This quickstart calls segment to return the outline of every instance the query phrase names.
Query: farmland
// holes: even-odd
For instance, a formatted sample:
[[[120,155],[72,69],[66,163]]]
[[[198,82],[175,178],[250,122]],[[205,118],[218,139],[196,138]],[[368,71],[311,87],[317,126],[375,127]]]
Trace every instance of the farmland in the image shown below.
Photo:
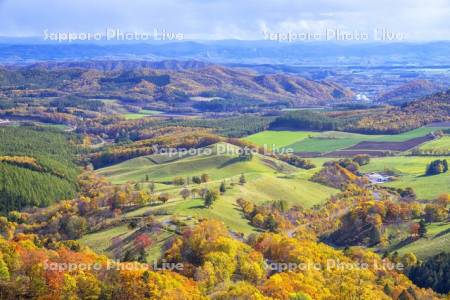
[[[335,6],[299,12],[306,5],[290,6],[293,16],[282,16],[285,9],[260,1],[257,8],[205,4],[197,1],[202,8],[192,14],[180,6],[179,26],[187,14],[196,25],[185,28],[191,36],[206,37],[201,40],[130,43],[65,43],[22,41],[10,35],[0,47],[0,148],[0,299],[145,299],[196,299],[227,300],[236,299],[325,300],[364,299],[423,300],[450,300],[448,277],[450,270],[450,67],[446,60],[450,42],[404,43],[360,43],[319,45],[270,41],[219,40],[222,26],[233,31],[244,13],[250,17],[261,11],[263,15],[246,23],[269,21],[274,14],[279,24],[287,25],[302,18],[332,21],[333,15],[351,12],[363,17],[363,7]],[[174,7],[143,9],[134,17],[130,3],[125,7],[106,7],[113,12],[125,12],[132,25],[144,16],[160,24],[165,12],[173,16]],[[202,15],[210,27],[208,32],[196,32],[202,23],[195,19]],[[369,6],[367,20],[376,25],[373,16],[384,12]],[[5,30],[32,33],[37,30],[7,26]],[[175,30],[157,35],[175,38]],[[234,11],[234,19],[221,16]],[[66,7],[80,16],[85,12]],[[432,9],[423,9],[429,19]],[[91,8],[85,15],[96,17]],[[126,26],[126,18],[115,18]],[[106,9],[98,19],[105,21]],[[405,18],[399,18],[411,31]],[[211,13],[203,7],[217,8]]]
[[[269,130],[258,133],[254,134],[243,139],[249,141],[255,144],[262,146],[266,145],[269,149],[276,148],[274,149],[285,147],[297,142],[320,134],[318,132],[304,131],[275,131]]]
[[[142,109],[137,113],[125,113],[120,115],[129,120],[141,119],[142,118],[149,116],[161,114],[161,111],[149,110]]]
[[[408,150],[417,146],[423,143],[433,140],[433,137],[427,136],[418,137],[414,138],[404,141],[395,142],[379,141],[367,141],[361,142],[351,147],[347,148],[349,150],[377,150],[396,151],[400,151],[400,152]]]
[[[372,158],[371,162],[367,165],[362,167],[362,172],[384,172],[389,171],[394,173],[398,177],[394,181],[385,183],[384,185],[392,187],[401,188],[412,187],[417,194],[418,198],[429,200],[436,198],[440,194],[450,192],[450,173],[445,173],[433,176],[424,176],[426,166],[432,161],[440,158],[432,157],[422,157],[403,156],[399,157],[394,157]],[[450,159],[450,157],[442,157],[439,159]]]
[[[116,165],[98,170],[98,174],[105,176],[114,183],[119,184],[131,181],[142,181],[147,174],[154,181],[157,191],[163,191],[169,193],[171,201],[157,207],[157,209],[165,209],[172,214],[186,216],[194,216],[198,218],[215,217],[221,220],[233,230],[245,233],[254,231],[253,227],[245,220],[236,206],[236,199],[243,195],[250,200],[256,203],[261,203],[282,199],[291,205],[299,205],[310,207],[323,202],[337,191],[308,180],[315,170],[305,170],[299,169],[277,160],[257,155],[250,161],[240,160],[235,154],[218,154],[219,144],[207,147],[213,151],[208,155],[200,155],[171,158],[160,155],[153,155],[132,159]],[[208,174],[210,181],[199,185],[193,184],[187,185],[188,188],[202,188],[211,187],[218,188],[222,181],[226,182],[227,190],[214,205],[212,209],[205,209],[201,199],[190,199],[182,200],[179,194],[182,187],[171,184],[174,177],[184,178]],[[134,216],[142,214],[155,209],[154,207],[147,207],[131,213]],[[243,185],[238,184],[241,174],[245,175],[247,183]],[[148,183],[142,183],[144,187]]]
[[[266,131],[250,136],[245,139],[259,145],[274,144],[279,147],[288,148],[300,153],[318,153],[329,157],[338,156],[345,156],[346,152],[341,152],[352,150],[348,155],[353,155],[364,150],[378,151],[383,154],[386,151],[398,151],[403,152],[431,140],[428,134],[437,130],[441,130],[441,127],[423,127],[400,134],[394,135],[370,135],[333,131],[318,132],[304,131]]]
[[[139,181],[143,188],[148,188],[148,183],[141,181],[147,174],[155,184],[156,192],[163,192],[168,194],[170,198],[168,202],[155,206],[149,205],[124,213],[121,219],[140,218],[150,214],[163,224],[167,223],[172,216],[181,219],[186,223],[193,223],[201,219],[219,219],[226,225],[229,230],[247,235],[258,231],[243,215],[235,200],[243,196],[256,204],[261,204],[276,200],[285,200],[290,206],[297,205],[308,207],[322,203],[332,195],[339,191],[313,182],[308,180],[318,168],[307,170],[299,169],[277,160],[257,155],[250,161],[240,160],[238,156],[232,153],[222,153],[224,147],[235,149],[232,145],[222,143],[205,148],[211,150],[210,154],[188,155],[177,157],[171,157],[167,155],[153,155],[135,158],[116,165],[98,170],[97,173],[107,177],[111,181],[116,184],[122,184],[129,181]],[[112,246],[112,240],[120,240],[124,241],[121,246],[122,251],[133,246],[126,241],[131,240],[136,231],[123,224],[85,235],[80,241],[84,244],[99,252],[113,256],[115,247]],[[226,185],[226,192],[209,208],[205,208],[203,199],[198,196],[191,196],[184,200],[180,195],[182,188],[197,189],[209,188],[217,189],[223,181]],[[165,230],[154,232],[150,235],[155,243],[147,250],[147,260],[151,261],[160,257],[163,244],[175,233]],[[174,185],[172,181],[174,177],[189,177],[196,176],[207,173],[210,179],[207,183],[195,184],[191,183],[183,186]],[[247,182],[239,185],[239,177],[244,174]],[[323,159],[319,158],[315,161],[321,165]]]
[[[239,160],[237,156],[238,155],[218,152],[228,151],[225,144],[220,144],[209,147],[199,151],[201,154],[192,157],[188,156],[180,159],[176,156],[164,155],[153,155],[141,157],[134,159],[106,168],[100,169],[98,173],[105,176],[114,183],[124,183],[131,180],[140,181],[147,175],[158,183],[164,183],[170,181],[175,177],[179,176],[183,177],[203,174],[207,172],[212,180],[220,180],[244,173],[249,174],[260,173],[287,172],[295,172],[297,169],[285,163],[266,158],[256,157],[254,161]],[[234,146],[229,145],[229,149],[233,149]]]
[[[450,136],[444,136],[439,139],[428,142],[419,147],[419,150],[424,151],[432,151],[438,153],[450,153]]]

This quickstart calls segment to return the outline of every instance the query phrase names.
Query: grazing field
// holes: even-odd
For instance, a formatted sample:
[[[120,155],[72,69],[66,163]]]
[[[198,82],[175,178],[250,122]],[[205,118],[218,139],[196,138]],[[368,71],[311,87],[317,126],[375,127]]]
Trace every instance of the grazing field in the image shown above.
[[[199,176],[204,173],[208,174],[211,180],[220,180],[244,173],[248,174],[259,173],[268,173],[281,172],[290,173],[298,171],[298,169],[287,164],[273,159],[263,158],[256,155],[252,161],[242,160],[236,155],[223,155],[217,154],[217,149],[213,146],[211,154],[207,154],[173,160],[159,164],[150,156],[140,157],[136,159],[132,159],[116,165],[98,170],[98,173],[107,177],[114,183],[124,183],[130,181],[141,181],[147,176],[158,183],[163,183],[170,182],[176,177]]]
[[[372,158],[371,162],[361,168],[361,172],[382,172],[389,171],[395,173],[397,177],[395,181],[384,183],[384,185],[388,186],[401,188],[412,187],[415,191],[419,199],[431,200],[443,193],[450,193],[450,172],[432,176],[424,176],[427,165],[432,161],[436,159],[445,159],[450,160],[450,157],[422,157],[400,156],[398,157],[394,157]]]
[[[163,190],[170,195],[170,199],[167,203],[162,205],[145,207],[125,214],[126,217],[135,217],[156,210],[165,210],[168,214],[188,217],[189,216],[197,218],[214,218],[222,220],[230,230],[247,234],[256,231],[243,216],[239,208],[236,204],[236,200],[241,197],[259,204],[275,200],[285,200],[290,205],[301,205],[307,207],[322,203],[337,191],[333,189],[321,185],[304,179],[300,176],[294,176],[286,178],[284,175],[276,176],[269,174],[256,174],[247,177],[247,183],[243,185],[238,184],[238,176],[226,179],[227,190],[211,208],[205,208],[203,204],[203,200],[199,198],[183,200],[179,195],[181,188],[173,188]],[[221,181],[212,182],[189,186],[189,188],[214,188],[218,189]]]
[[[268,149],[275,149],[285,147],[295,142],[297,142],[319,134],[318,132],[304,131],[274,131],[268,130],[248,136],[243,139],[256,144],[262,146],[266,145]]]
[[[439,139],[428,142],[419,147],[419,150],[426,151],[430,151],[438,153],[446,153],[446,152],[450,153],[450,136],[444,136],[440,138]]]
[[[415,254],[418,258],[423,259],[427,257],[436,255],[442,252],[450,252],[450,223],[446,222],[440,223],[434,223],[427,225],[427,238],[422,238],[409,244],[408,244],[397,250],[401,254],[411,252]]]
[[[291,205],[301,205],[307,207],[322,203],[338,191],[308,180],[315,170],[305,170],[299,169],[277,160],[255,154],[251,161],[243,160],[236,155],[217,153],[218,145],[207,147],[212,149],[212,154],[204,156],[200,155],[183,157],[178,159],[162,159],[161,155],[157,157],[149,156],[137,158],[109,167],[98,170],[98,173],[105,176],[114,183],[123,183],[131,180],[142,181],[147,174],[156,184],[156,190],[167,192],[171,198],[166,204],[153,207],[145,207],[135,211],[127,213],[127,216],[137,216],[156,209],[165,209],[171,214],[201,218],[210,218],[215,217],[223,221],[230,229],[247,234],[255,230],[244,217],[236,205],[236,200],[240,197],[244,197],[253,202],[260,203],[276,200],[285,200]],[[197,198],[183,200],[179,194],[183,187],[172,184],[173,178],[178,177],[185,178],[195,176],[199,176],[204,173],[208,175],[210,179],[207,183],[197,184],[189,183],[188,188],[218,188],[222,181],[226,184],[227,190],[213,206],[208,209],[203,206],[203,200]],[[243,185],[239,184],[239,177],[244,174],[247,182]],[[148,183],[141,183],[145,187]]]

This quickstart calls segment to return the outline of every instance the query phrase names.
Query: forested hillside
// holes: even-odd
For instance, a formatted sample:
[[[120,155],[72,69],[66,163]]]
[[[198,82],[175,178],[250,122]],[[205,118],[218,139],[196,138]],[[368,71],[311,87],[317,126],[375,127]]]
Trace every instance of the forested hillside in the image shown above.
[[[367,133],[386,133],[393,134],[403,132],[434,122],[450,121],[450,89],[448,91],[431,95],[431,96],[413,101],[401,107],[394,107],[387,110],[384,113],[365,116],[353,124],[349,124],[346,128],[352,131]]]
[[[21,127],[0,127],[0,140],[5,142],[0,143],[0,189],[1,200],[0,209],[3,213],[29,206],[45,206],[57,200],[72,198],[76,190],[76,178],[79,171],[74,163],[75,148],[61,132],[45,129]]]
[[[153,69],[151,64],[142,64],[133,69],[121,68],[107,69],[86,67],[96,65],[93,63],[75,67],[66,64],[58,65],[49,68],[45,65],[38,65],[14,68],[0,68],[0,95],[7,98],[24,97],[32,99],[38,97],[62,97],[73,94],[89,99],[117,99],[125,103],[142,106],[149,105],[169,110],[188,111],[206,111],[229,110],[233,111],[255,107],[281,104],[285,106],[312,105],[344,102],[353,99],[353,92],[331,81],[315,81],[301,77],[285,74],[277,74],[261,75],[249,70],[236,69],[215,65],[205,65],[201,68],[194,64],[189,68],[181,68],[176,71],[165,69],[158,66]]]

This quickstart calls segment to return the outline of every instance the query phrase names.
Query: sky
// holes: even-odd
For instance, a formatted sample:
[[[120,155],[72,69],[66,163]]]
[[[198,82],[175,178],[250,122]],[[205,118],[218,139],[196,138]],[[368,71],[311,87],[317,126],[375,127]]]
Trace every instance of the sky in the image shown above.
[[[373,34],[374,30],[403,40],[412,41],[450,40],[450,0],[256,0],[77,0],[0,0],[0,36],[13,37],[42,37],[47,33],[105,33],[107,29],[117,29],[123,32],[151,33],[164,31],[168,33],[181,34],[184,39],[211,40],[231,39],[258,40],[267,39],[270,35],[303,34],[302,38],[307,38],[305,34],[326,34],[327,30],[357,36],[357,34]]]

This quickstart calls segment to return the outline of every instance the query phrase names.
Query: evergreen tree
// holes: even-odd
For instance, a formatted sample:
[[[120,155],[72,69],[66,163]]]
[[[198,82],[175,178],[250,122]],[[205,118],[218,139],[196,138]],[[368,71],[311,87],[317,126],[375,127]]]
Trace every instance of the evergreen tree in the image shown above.
[[[239,183],[242,185],[244,185],[246,183],[246,179],[244,174],[242,173],[239,179]]]
[[[219,193],[217,191],[213,190],[207,190],[205,193],[204,199],[204,203],[205,207],[209,208],[218,198],[219,197]]]
[[[221,194],[222,192],[222,194],[226,192],[226,186],[224,180],[221,184],[219,190]]]
[[[200,177],[198,176],[193,176],[192,178],[192,182],[196,184],[200,184],[202,181]]]
[[[448,280],[448,274],[450,274],[450,253],[443,252],[439,254],[428,258],[422,263],[414,266],[408,271],[408,277],[417,285],[424,288],[431,288],[437,292],[444,294],[450,293],[450,286]],[[413,296],[415,295],[410,292]]]
[[[421,221],[419,223],[419,227],[418,232],[420,237],[422,237],[422,238],[426,236],[427,232],[427,230],[425,222],[422,218]]]
[[[138,262],[143,263],[147,263],[146,252],[144,248],[141,248],[139,249]]]
[[[381,232],[379,228],[375,226],[374,226],[371,232],[370,237],[370,241],[372,245],[376,245],[380,243],[381,241]]]

